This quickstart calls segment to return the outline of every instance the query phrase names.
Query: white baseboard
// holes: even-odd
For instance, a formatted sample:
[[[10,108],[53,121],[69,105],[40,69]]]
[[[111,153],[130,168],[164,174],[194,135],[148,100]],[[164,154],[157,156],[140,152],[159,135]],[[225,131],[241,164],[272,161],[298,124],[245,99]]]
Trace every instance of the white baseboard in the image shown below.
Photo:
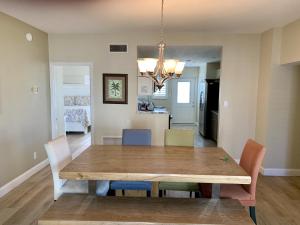
[[[260,173],[265,176],[300,176],[300,169],[287,169],[271,168],[267,168],[261,167],[260,169]],[[237,162],[235,163],[239,163],[240,159],[233,159]]]
[[[300,169],[287,169],[271,168],[265,168],[261,167],[261,173],[265,176],[300,176]]]
[[[32,176],[47,166],[49,163],[48,159],[46,159],[25,172],[14,179],[8,183],[0,187],[0,198],[18,186]],[[72,154],[72,158],[74,159],[84,151],[86,150],[88,146],[84,146],[84,147],[79,149],[74,153]]]
[[[14,179],[8,183],[0,187],[0,197],[2,197],[9,192],[18,186],[33,175],[38,172],[49,164],[49,163],[48,159],[46,159],[25,172]]]

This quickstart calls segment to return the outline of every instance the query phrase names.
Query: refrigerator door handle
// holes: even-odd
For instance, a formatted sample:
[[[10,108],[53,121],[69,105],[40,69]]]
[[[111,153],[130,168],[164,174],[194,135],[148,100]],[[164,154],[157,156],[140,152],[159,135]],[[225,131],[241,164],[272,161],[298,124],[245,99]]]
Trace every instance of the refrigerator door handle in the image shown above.
[[[200,96],[200,110],[203,111],[203,105],[204,107],[203,100],[204,95],[203,97],[204,93],[205,92],[201,91]]]

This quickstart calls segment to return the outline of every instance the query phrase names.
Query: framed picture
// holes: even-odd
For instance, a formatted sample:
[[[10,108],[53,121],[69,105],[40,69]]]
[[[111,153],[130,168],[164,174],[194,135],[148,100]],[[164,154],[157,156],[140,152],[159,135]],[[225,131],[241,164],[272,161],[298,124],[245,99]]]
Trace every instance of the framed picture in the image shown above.
[[[106,104],[128,104],[128,75],[126,74],[103,74],[103,103]]]

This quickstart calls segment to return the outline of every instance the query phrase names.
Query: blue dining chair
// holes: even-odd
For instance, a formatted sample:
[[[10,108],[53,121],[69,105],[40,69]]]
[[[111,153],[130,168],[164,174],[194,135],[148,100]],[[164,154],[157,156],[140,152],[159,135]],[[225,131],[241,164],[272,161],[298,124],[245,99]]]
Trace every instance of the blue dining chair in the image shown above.
[[[123,129],[122,136],[122,145],[131,145],[150,146],[151,144],[151,130],[149,129]],[[110,189],[114,192],[117,190],[122,190],[123,196],[125,191],[126,190],[145,190],[147,193],[147,197],[151,196],[152,183],[147,181],[112,181],[110,185]]]

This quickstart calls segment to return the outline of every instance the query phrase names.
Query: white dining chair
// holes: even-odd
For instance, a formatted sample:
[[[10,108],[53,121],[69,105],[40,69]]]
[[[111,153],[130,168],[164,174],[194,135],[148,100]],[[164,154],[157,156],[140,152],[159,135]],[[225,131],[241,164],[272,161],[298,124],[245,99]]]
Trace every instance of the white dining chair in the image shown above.
[[[69,163],[72,161],[72,156],[65,134],[45,144],[45,149],[47,153],[49,162],[50,164],[53,178],[54,192],[54,198],[55,202],[63,193],[88,193],[88,181],[69,180],[61,179],[59,177],[59,171],[65,167]],[[96,181],[96,194],[100,196],[105,196],[109,189],[109,181]]]

